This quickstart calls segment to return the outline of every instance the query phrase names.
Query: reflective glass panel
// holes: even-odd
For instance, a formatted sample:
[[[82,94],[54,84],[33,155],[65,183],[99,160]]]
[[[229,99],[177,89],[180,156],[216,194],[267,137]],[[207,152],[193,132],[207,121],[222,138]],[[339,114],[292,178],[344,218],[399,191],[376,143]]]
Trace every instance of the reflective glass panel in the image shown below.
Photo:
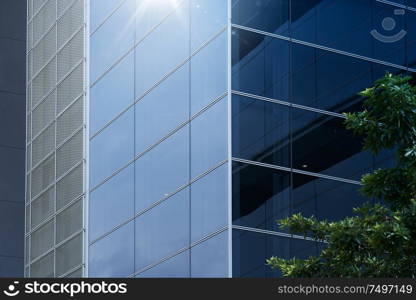
[[[137,271],[156,262],[170,255],[189,245],[189,211],[190,207],[189,194],[189,187],[176,194],[159,205],[153,208],[137,218],[135,224],[135,248],[136,254],[135,259]]]
[[[134,222],[131,222],[90,246],[89,251],[89,277],[126,277],[134,272]]]
[[[94,187],[117,170],[119,168],[128,163],[134,156],[134,109],[131,108],[116,120],[90,142],[90,187]]]
[[[91,193],[89,202],[90,206],[89,211],[89,239],[91,241],[106,233],[115,227],[134,215],[134,165],[129,166],[107,182]]]

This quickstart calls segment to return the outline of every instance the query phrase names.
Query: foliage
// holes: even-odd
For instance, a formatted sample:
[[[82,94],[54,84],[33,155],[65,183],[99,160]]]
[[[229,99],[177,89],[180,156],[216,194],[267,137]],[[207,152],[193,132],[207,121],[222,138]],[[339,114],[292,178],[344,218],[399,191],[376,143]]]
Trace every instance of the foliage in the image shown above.
[[[289,260],[273,257],[266,261],[273,268],[280,269],[285,277],[416,277],[416,88],[411,85],[409,77],[395,76],[387,74],[371,87],[360,93],[364,98],[364,111],[346,114],[346,127],[363,138],[363,148],[376,155],[382,150],[387,149],[396,153],[396,163],[391,169],[379,169],[372,173],[363,176],[361,193],[369,198],[378,199],[379,204],[366,204],[359,208],[354,209],[354,216],[335,222],[318,220],[314,217],[308,218],[298,214],[278,222],[282,228],[288,228],[291,233],[304,235],[326,244],[325,248],[318,257],[310,257],[304,260],[294,258]]]

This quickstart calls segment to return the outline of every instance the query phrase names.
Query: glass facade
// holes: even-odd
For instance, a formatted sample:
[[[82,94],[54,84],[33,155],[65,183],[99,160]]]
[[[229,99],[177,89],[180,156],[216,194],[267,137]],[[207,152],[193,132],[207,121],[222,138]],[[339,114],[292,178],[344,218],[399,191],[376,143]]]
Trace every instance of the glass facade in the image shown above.
[[[318,253],[324,246],[303,237],[291,236],[277,227],[275,220],[297,213],[336,221],[352,214],[352,208],[372,199],[365,199],[358,193],[361,175],[391,163],[392,153],[384,152],[375,157],[361,149],[362,141],[344,128],[342,113],[361,110],[362,98],[356,95],[388,71],[397,74],[416,74],[415,1],[342,0],[90,0],[86,3],[86,33],[82,40],[86,45],[86,97],[75,100],[74,89],[81,83],[73,77],[83,73],[77,68],[59,67],[60,52],[49,50],[44,62],[36,55],[35,46],[28,54],[32,76],[29,80],[31,107],[28,112],[31,137],[27,142],[32,166],[28,171],[30,198],[27,210],[36,227],[29,229],[27,239],[32,239],[31,268],[40,275],[75,276],[77,270],[65,271],[69,265],[80,262],[75,255],[62,260],[65,252],[84,244],[85,277],[267,277],[280,275],[265,266],[265,260],[273,255],[300,258]],[[86,125],[81,130],[60,121],[71,103],[74,112],[85,111]],[[85,164],[85,202],[81,202],[84,190],[77,194],[58,178],[82,179],[84,169],[73,164],[81,159]],[[34,23],[40,2],[62,4],[68,1],[32,1],[33,17],[29,17],[30,38],[39,44]],[[80,144],[81,136],[85,136],[82,155],[63,156],[64,150]],[[51,36],[57,30],[57,49],[61,49],[68,32],[59,34],[59,13],[56,25],[51,25]],[[86,224],[84,241],[75,233],[80,230],[78,214],[82,215]],[[38,109],[44,117],[42,126],[37,123]],[[53,271],[44,264],[55,260]],[[73,73],[67,84],[63,73]],[[50,111],[50,103],[57,103],[56,110]],[[49,34],[40,35],[46,40]]]
[[[386,166],[391,162],[392,154],[386,152],[374,157],[366,151],[362,151],[362,141],[344,128],[342,113],[361,110],[362,98],[357,94],[386,73],[415,75],[415,57],[413,52],[416,36],[413,25],[416,20],[414,9],[376,0],[353,1],[347,0],[282,0],[270,1],[232,0],[232,53],[231,70],[232,82],[232,212],[233,232],[232,237],[233,277],[271,277],[281,275],[265,265],[265,260],[272,256],[287,258],[302,258],[319,253],[323,245],[303,238],[289,235],[278,227],[275,220],[290,216],[295,213],[336,221],[352,214],[352,208],[375,200],[363,198],[359,193],[361,175]],[[411,1],[399,4],[412,5]]]
[[[90,0],[90,40],[89,173],[88,277],[229,277],[229,236],[228,196],[229,192],[228,101],[227,71],[228,67],[227,0],[187,0],[177,1],[155,0],[136,0],[114,1]],[[213,264],[207,264],[205,255],[210,255]]]

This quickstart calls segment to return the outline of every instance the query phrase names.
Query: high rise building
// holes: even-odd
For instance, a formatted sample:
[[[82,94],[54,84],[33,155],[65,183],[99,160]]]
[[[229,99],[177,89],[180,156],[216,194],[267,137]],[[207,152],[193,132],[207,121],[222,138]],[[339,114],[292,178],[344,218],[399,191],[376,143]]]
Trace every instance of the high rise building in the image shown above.
[[[24,237],[24,192],[25,178],[24,174],[25,154],[25,78],[26,68],[25,64],[26,34],[25,20],[26,16],[26,1],[4,0],[0,2],[0,277],[23,277]]]
[[[361,110],[362,98],[357,94],[387,72],[415,75],[416,1],[344,0],[28,0],[28,148],[26,210],[26,276],[153,277],[267,277],[280,275],[264,265],[271,255],[301,258],[318,253],[325,245],[303,237],[290,235],[278,227],[275,220],[298,212],[335,221],[352,213],[352,208],[366,201],[358,192],[361,174],[391,164],[391,152],[380,153],[376,158],[361,149],[361,140],[344,128],[342,112]]]

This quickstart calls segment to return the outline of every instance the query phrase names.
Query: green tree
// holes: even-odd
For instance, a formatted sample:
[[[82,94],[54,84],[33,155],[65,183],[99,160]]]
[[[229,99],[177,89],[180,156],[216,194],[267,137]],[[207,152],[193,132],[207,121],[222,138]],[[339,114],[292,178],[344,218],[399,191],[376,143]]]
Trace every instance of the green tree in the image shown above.
[[[287,260],[275,257],[268,259],[267,264],[273,268],[280,269],[285,277],[390,277],[394,278],[407,277],[416,277],[416,88],[411,85],[409,77],[395,76],[388,74],[375,83],[374,87],[367,89],[360,94],[364,97],[364,111],[346,114],[346,127],[363,138],[363,149],[371,151],[375,155],[383,149],[389,149],[395,152],[397,156],[395,166],[389,169],[379,169],[362,177],[362,194],[369,198],[380,199],[379,204],[366,204],[354,210],[354,215],[337,222],[329,222],[325,220],[319,220],[314,217],[306,218],[300,214],[278,221],[281,228],[288,228],[291,233],[303,235],[325,243],[326,247],[318,257],[310,257],[304,260],[296,259]]]

